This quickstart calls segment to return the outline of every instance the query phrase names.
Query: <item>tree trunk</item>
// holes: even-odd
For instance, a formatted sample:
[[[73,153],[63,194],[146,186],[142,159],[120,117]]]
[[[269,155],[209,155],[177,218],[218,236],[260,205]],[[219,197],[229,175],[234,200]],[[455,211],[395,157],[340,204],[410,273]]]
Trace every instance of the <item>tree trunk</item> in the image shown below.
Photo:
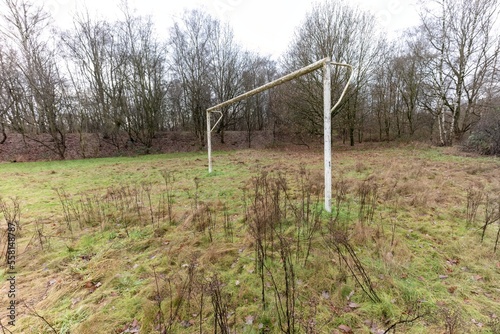
[[[248,128],[247,134],[248,148],[251,148],[251,139],[252,133],[250,128]]]
[[[1,124],[2,128],[2,141],[1,139],[0,144],[4,144],[5,143],[7,139],[7,135],[5,130],[5,126],[2,122]]]

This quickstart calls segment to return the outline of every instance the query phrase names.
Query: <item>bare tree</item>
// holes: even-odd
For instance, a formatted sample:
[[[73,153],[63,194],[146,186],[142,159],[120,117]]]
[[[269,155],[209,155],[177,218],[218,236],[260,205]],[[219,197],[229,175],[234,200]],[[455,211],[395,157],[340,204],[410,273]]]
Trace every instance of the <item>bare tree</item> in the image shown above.
[[[2,47],[3,43],[0,42],[0,74],[0,92],[0,125],[2,134],[2,138],[0,140],[0,144],[4,144],[7,139],[7,134],[6,129],[8,125],[8,112],[11,108],[12,104],[11,99],[9,99],[9,95],[8,89],[7,78],[9,70],[5,63],[5,55]]]
[[[120,41],[126,62],[125,70],[122,74],[126,87],[126,98],[128,103],[125,107],[126,124],[130,139],[141,143],[146,146],[148,152],[158,131],[162,128],[165,102],[165,87],[164,83],[165,69],[165,47],[156,38],[152,21],[150,17],[133,17],[128,8],[124,8],[125,20],[120,24],[121,30]]]
[[[83,128],[88,131],[99,132],[119,149],[123,144],[123,133],[128,133],[128,142],[137,142],[145,146],[148,152],[151,147],[156,134],[165,127],[165,100],[166,48],[156,37],[153,23],[149,17],[136,16],[124,3],[122,10],[124,18],[113,23],[91,19],[88,13],[79,14],[74,19],[74,30],[62,34],[75,92],[82,110],[80,117]]]
[[[118,76],[119,70],[123,65],[125,61],[118,52],[117,42],[113,39],[114,31],[113,25],[107,22],[91,19],[89,13],[85,12],[75,16],[73,20],[73,30],[61,34],[71,79],[78,102],[80,106],[81,130],[96,133],[102,133],[103,137],[110,140],[118,149],[121,145],[120,133],[124,128],[125,121],[120,107],[124,89],[124,85]]]
[[[422,125],[422,114],[420,106],[420,101],[422,94],[423,70],[421,61],[406,44],[413,44],[413,39],[410,33],[403,34],[406,39],[401,43],[397,41],[381,43],[382,48],[376,65],[373,71],[374,75],[373,79],[370,83],[370,101],[372,112],[378,126],[378,140],[386,140],[406,136],[410,138],[414,136],[415,132]]]
[[[7,11],[3,13],[5,25],[1,27],[1,32],[9,43],[11,52],[3,56],[14,69],[10,71],[11,75],[6,83],[9,103],[12,119],[11,125],[13,129],[38,142],[57,154],[60,158],[65,159],[66,147],[67,116],[72,112],[69,108],[67,90],[64,79],[57,65],[58,56],[54,46],[46,37],[50,27],[51,18],[42,8],[24,0],[4,0]],[[50,135],[51,141],[46,141],[37,136],[38,133],[46,133]]]
[[[252,137],[253,130],[262,130],[270,126],[271,120],[272,91],[265,91],[252,97],[245,101],[243,108],[242,123],[239,128],[247,131],[247,137],[248,147],[251,147]],[[244,90],[247,91],[263,85],[273,80],[276,74],[276,68],[275,63],[268,58],[259,56],[258,54],[246,53],[246,65],[242,75]]]
[[[426,46],[420,53],[420,57],[426,61],[426,89],[429,93],[424,105],[437,119],[441,145],[452,145],[454,139],[460,140],[467,131],[479,120],[481,100],[485,97],[487,85],[487,78],[493,74],[499,50],[498,36],[494,35],[493,29],[499,12],[499,5],[497,0],[472,1],[462,0],[437,0],[430,2],[422,2],[420,35]]]
[[[177,78],[173,75],[167,71],[167,75],[170,77],[167,80],[168,83],[166,89],[166,115],[165,126],[168,130],[177,131],[187,129],[189,128],[190,120],[190,115],[184,111],[185,101],[185,96],[182,81]]]
[[[391,140],[391,133],[393,126],[394,120],[400,121],[398,116],[400,96],[397,91],[398,79],[395,73],[395,69],[390,65],[394,57],[392,53],[393,46],[386,43],[384,43],[384,52],[381,53],[378,65],[374,71],[374,78],[373,82],[370,86],[371,90],[370,95],[372,109],[377,120],[379,132],[378,140]]]
[[[210,54],[212,55],[210,61],[210,84],[215,98],[213,102],[214,104],[223,102],[243,93],[243,82],[242,77],[245,60],[243,56],[243,50],[235,41],[232,29],[227,25],[222,25],[217,21],[213,21],[212,35],[209,40]],[[221,136],[221,143],[224,143],[224,133],[225,129],[235,125],[241,109],[241,103],[225,107],[220,111],[224,114],[217,131]]]
[[[315,6],[311,12],[307,14],[305,20],[296,33],[294,41],[286,55],[284,67],[288,70],[300,68],[324,57],[330,57],[334,60],[350,63],[355,67],[354,81],[341,105],[334,114],[342,114],[340,120],[349,137],[351,145],[354,145],[356,128],[361,131],[362,112],[366,99],[367,86],[371,75],[372,65],[376,59],[378,51],[378,38],[376,34],[375,21],[372,15],[352,6],[346,1],[334,1],[330,0]],[[309,132],[315,133],[322,131],[322,120],[323,116],[322,99],[321,73],[314,73],[292,82],[290,92],[290,107],[294,109],[297,116],[297,121],[301,120]],[[347,78],[344,68],[335,68],[332,72],[332,96],[339,96]]]
[[[213,30],[215,29],[216,21],[208,15],[198,10],[194,10],[186,13],[180,21],[175,23],[170,32],[169,44],[172,49],[171,60],[171,68],[173,79],[180,83],[182,97],[180,100],[182,103],[181,112],[187,111],[189,114],[190,122],[193,126],[192,130],[200,141],[201,146],[204,146],[205,130],[206,119],[205,118],[205,111],[210,105],[211,98],[210,79],[210,65],[211,51],[210,44],[213,37]]]
[[[424,69],[421,59],[412,51],[412,47],[418,42],[418,38],[409,30],[402,35],[402,42],[396,48],[396,54],[390,65],[393,67],[398,80],[397,90],[401,97],[402,101],[402,109],[403,117],[406,122],[409,135],[413,136],[418,129],[422,126],[422,110],[420,102],[423,93]]]

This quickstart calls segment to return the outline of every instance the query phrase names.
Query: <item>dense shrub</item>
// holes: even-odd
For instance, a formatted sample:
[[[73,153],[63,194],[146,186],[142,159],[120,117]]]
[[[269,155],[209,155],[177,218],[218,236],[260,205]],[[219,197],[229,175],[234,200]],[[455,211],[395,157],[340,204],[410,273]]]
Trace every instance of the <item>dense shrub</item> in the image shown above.
[[[500,109],[495,109],[483,114],[483,115],[480,121],[476,126],[467,140],[465,145],[466,149],[475,151],[481,154],[490,155],[500,155]]]

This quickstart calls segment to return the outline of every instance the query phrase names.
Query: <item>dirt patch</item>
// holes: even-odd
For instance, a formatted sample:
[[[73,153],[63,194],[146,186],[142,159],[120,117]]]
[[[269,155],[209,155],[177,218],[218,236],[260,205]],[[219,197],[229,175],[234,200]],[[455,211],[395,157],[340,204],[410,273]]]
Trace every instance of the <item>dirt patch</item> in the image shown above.
[[[104,138],[98,134],[67,134],[65,159],[95,158],[121,156],[132,156],[150,153],[192,152],[207,149],[191,132],[165,132],[157,135],[151,148],[147,149],[144,145],[130,140],[126,134],[122,135],[119,139],[114,141]],[[15,162],[60,160],[59,156],[52,148],[54,144],[49,135],[38,135],[35,140],[24,138],[19,134],[11,133],[3,144],[0,144],[0,162]],[[253,132],[251,141],[249,144],[246,132],[234,131],[227,131],[225,135],[224,143],[221,143],[220,135],[215,132],[212,136],[212,142],[213,150],[238,150],[248,148],[260,149],[270,147],[291,147],[296,148],[305,147],[303,139],[288,135],[270,133],[265,131]]]

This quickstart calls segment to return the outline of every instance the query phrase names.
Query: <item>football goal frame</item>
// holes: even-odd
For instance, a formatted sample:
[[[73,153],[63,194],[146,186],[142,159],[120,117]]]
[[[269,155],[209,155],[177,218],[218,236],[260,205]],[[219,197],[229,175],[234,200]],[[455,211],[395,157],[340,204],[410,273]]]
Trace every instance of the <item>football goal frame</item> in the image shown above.
[[[323,67],[323,94],[324,116],[324,207],[327,212],[331,212],[332,191],[331,154],[331,116],[334,110],[338,107],[344,96],[354,73],[353,66],[349,64],[333,62],[328,56],[320,60],[268,83],[233,98],[211,107],[206,110],[208,162],[208,172],[212,174],[212,152],[211,133],[216,127],[222,119],[224,115],[220,109],[227,106],[248,98],[269,89],[282,84],[319,69]],[[350,72],[349,78],[339,98],[332,108],[331,103],[331,66],[338,66],[347,67]],[[211,125],[211,113],[216,113],[220,115],[213,125]]]

